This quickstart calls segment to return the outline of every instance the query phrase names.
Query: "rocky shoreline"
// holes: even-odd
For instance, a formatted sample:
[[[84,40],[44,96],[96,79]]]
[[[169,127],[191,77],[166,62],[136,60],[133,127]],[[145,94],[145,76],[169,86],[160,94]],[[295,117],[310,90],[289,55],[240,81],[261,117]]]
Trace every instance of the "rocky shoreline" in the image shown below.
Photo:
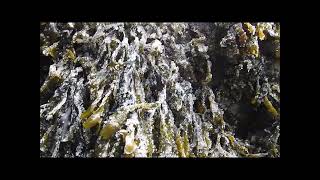
[[[280,157],[280,23],[40,23],[40,157],[191,157]]]

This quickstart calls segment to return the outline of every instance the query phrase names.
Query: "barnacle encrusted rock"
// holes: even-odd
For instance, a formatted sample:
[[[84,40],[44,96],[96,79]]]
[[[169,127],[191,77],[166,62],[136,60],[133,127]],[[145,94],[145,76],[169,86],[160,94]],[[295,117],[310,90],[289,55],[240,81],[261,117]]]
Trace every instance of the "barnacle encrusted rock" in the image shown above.
[[[76,23],[53,23],[41,22],[40,27],[40,157],[179,157],[183,158],[208,157],[280,157],[280,24],[271,22],[217,23]]]

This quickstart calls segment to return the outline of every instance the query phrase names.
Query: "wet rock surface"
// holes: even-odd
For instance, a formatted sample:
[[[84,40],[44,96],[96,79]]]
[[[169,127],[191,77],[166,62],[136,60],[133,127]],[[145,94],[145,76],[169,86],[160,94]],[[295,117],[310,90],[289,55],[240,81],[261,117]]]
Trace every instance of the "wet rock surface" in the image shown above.
[[[280,157],[280,23],[40,23],[40,157],[211,157]]]

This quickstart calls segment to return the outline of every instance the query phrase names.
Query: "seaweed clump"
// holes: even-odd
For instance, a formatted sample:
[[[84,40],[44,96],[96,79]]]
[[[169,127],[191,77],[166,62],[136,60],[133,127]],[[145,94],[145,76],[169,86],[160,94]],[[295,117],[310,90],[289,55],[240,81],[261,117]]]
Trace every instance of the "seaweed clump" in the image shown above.
[[[110,23],[77,22],[63,23],[41,22],[40,27],[40,157],[47,157],[168,157],[195,158],[244,157],[248,158],[269,157],[280,157],[280,24],[271,22],[252,23],[248,22],[240,23]]]

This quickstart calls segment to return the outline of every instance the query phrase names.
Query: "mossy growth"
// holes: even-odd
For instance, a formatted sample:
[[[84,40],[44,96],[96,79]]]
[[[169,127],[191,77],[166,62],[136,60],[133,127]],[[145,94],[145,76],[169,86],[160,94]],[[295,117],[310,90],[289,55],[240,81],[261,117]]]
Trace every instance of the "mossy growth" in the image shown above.
[[[184,149],[184,147],[181,137],[179,133],[177,133],[176,136],[175,140],[177,147],[179,157],[186,157]]]
[[[131,105],[129,106],[121,109],[116,112],[112,115],[111,114],[110,118],[113,123],[109,123],[103,127],[101,131],[100,132],[100,136],[102,136],[102,139],[106,140],[110,138],[118,129],[119,128],[119,124],[121,124],[126,120],[128,113],[133,111],[137,109],[152,109],[158,107],[158,104],[156,103],[139,103],[141,104]]]
[[[257,101],[258,100],[254,97],[255,98],[252,98],[250,103],[253,105],[256,105]]]
[[[235,140],[234,136],[230,135],[227,136],[227,137],[229,140],[231,146],[234,147],[235,145]]]
[[[279,152],[276,146],[277,145],[272,144],[271,147],[270,151],[269,149],[269,155],[270,153],[271,157],[279,157]]]
[[[139,47],[139,53],[143,54],[144,52],[144,48],[143,44],[140,44]]]
[[[110,124],[106,124],[100,132],[100,135],[103,140],[108,140],[111,136],[115,135],[114,134],[118,129],[118,127],[109,123]]]
[[[160,52],[158,51],[152,51],[151,54],[153,57],[158,58],[160,56]]]
[[[190,153],[190,147],[189,143],[188,136],[187,132],[184,132],[184,138],[183,145],[185,156],[187,157],[191,156],[190,155],[189,151]]]
[[[263,101],[265,108],[266,106],[267,111],[272,115],[273,118],[279,117],[277,116],[279,115],[277,111],[267,97],[265,95],[264,99],[264,103]]]
[[[69,59],[73,61],[75,61],[76,57],[74,49],[73,48],[71,49],[66,49],[66,53],[65,56]]]
[[[211,140],[210,139],[206,134],[204,137],[204,138],[208,148],[210,148],[212,144]],[[204,132],[204,134],[205,134],[205,133]]]
[[[83,127],[87,129],[90,128],[91,128],[99,124],[99,122],[100,124],[102,120],[99,116],[98,118],[90,118],[83,123]]]
[[[203,114],[204,113],[206,109],[202,102],[199,100],[198,99],[195,103],[195,112],[198,113]]]
[[[250,103],[253,107],[257,107],[258,105],[258,101],[257,96],[256,96],[252,98],[250,102]]]
[[[43,136],[40,141],[40,150],[44,152],[47,148],[48,136],[48,132],[46,132]]]
[[[141,96],[140,95],[136,95],[136,99],[137,103],[141,103],[142,101],[141,100]]]
[[[130,133],[126,135],[125,140],[124,154],[133,154],[136,149],[138,146],[140,142],[137,139],[136,141],[134,137],[134,133],[133,131],[131,132]]]
[[[154,151],[153,146],[153,144],[151,138],[148,138],[147,153],[147,157],[152,157],[153,151]]]
[[[245,28],[247,29],[250,34],[254,34],[255,32],[255,27],[249,23],[247,22],[245,23],[243,23]]]
[[[137,146],[136,142],[134,140],[132,144],[128,144],[125,146],[124,153],[127,154],[134,154],[132,153],[136,150]]]
[[[240,45],[244,46],[248,39],[248,38],[245,32],[243,31],[241,31],[241,32],[238,37],[239,37],[239,41]]]
[[[93,107],[91,106],[89,106],[89,108],[81,114],[80,119],[85,119],[89,117],[89,115],[90,117],[93,112]]]
[[[211,82],[212,80],[212,76],[211,72],[209,72],[207,71],[205,80],[201,83],[207,84]]]
[[[200,152],[198,155],[199,158],[206,158],[207,156],[204,152]]]
[[[274,41],[275,47],[275,56],[276,60],[280,60],[280,40],[276,40]]]
[[[248,157],[249,153],[249,152],[248,148],[244,146],[239,144],[240,143],[237,143],[233,135],[229,134],[228,136],[227,134],[227,137],[229,141],[231,147],[239,154],[244,157]]]
[[[195,154],[191,152],[189,156],[191,158],[196,158]]]
[[[276,23],[275,26],[275,32],[279,35],[275,37],[277,38],[275,39],[280,39],[280,23]]]
[[[264,33],[265,27],[263,23],[258,23],[256,29],[256,33],[257,35],[260,40],[265,40],[266,39],[266,35]]]
[[[44,152],[48,150],[48,146],[50,145],[48,145],[50,137],[49,139],[49,136],[51,131],[55,128],[56,128],[56,124],[52,125],[51,125],[46,132],[45,132],[40,141],[40,149],[43,153]]]
[[[103,121],[102,120],[100,117],[101,113],[104,111],[104,107],[102,106],[97,109],[98,110],[93,111],[93,110],[92,106],[90,106],[87,111],[86,111],[79,117],[82,119],[86,119],[84,123],[83,121],[83,127],[87,129],[90,128],[91,128],[97,125],[101,125],[99,124]]]
[[[114,40],[111,40],[110,46],[111,50],[115,51],[114,50],[118,47],[118,42]]]
[[[56,47],[49,47],[48,49],[48,53],[51,57],[55,59],[57,57],[58,53],[58,51]]]
[[[222,126],[224,124],[224,120],[222,115],[220,114],[216,114],[214,118],[214,124],[217,125]]]
[[[276,49],[275,52],[275,56],[276,60],[280,60],[280,49]]]
[[[162,133],[160,133],[164,135],[164,139],[165,138],[170,141],[174,140],[174,134],[170,131],[169,127],[165,121],[163,122],[165,123],[161,123],[160,129]]]
[[[166,147],[166,142],[175,142],[175,140],[173,132],[171,132],[168,128],[168,126],[164,120],[161,120],[160,125],[160,137],[161,135],[160,148],[157,150],[163,151],[160,149],[164,148],[165,145]]]
[[[119,65],[120,64],[115,61],[111,61],[108,65],[109,68],[113,69],[118,70]]]
[[[239,145],[237,145],[236,148],[237,148],[237,152],[241,155],[245,157],[247,157],[249,155],[249,151],[248,150],[245,146]]]
[[[169,141],[173,141],[174,139],[174,134],[172,130],[169,125],[165,125],[167,126],[166,130],[167,128],[167,135],[169,136],[167,136],[169,140]]]
[[[259,46],[255,44],[250,44],[252,45],[248,45],[247,48],[247,53],[252,55],[256,57],[259,57]]]
[[[55,76],[51,76],[48,80],[40,89],[40,95],[41,95],[52,89],[53,89],[59,85],[62,81],[61,77],[54,75]]]

